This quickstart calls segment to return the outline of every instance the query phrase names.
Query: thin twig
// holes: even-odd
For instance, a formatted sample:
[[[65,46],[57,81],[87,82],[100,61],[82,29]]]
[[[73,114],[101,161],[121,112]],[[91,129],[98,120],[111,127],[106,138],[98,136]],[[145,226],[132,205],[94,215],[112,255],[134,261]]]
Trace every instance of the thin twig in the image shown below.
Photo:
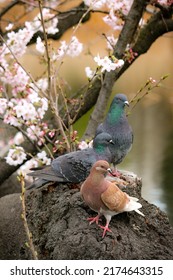
[[[34,260],[38,260],[38,255],[36,251],[33,243],[32,234],[29,229],[26,216],[26,212],[25,195],[25,183],[23,175],[21,174],[18,178],[20,182],[21,186],[21,194],[20,198],[22,203],[22,215],[21,215],[24,222],[24,226],[26,233],[28,241],[25,245],[29,248],[32,254]]]
[[[155,88],[159,87],[161,82],[166,79],[169,75],[166,75],[162,76],[158,81],[154,81],[153,83],[152,79],[147,80],[147,81],[144,86],[141,87],[136,94],[130,101],[130,102],[128,103],[133,104],[129,110],[128,109],[127,116],[128,116],[137,104],[147,95]],[[142,95],[142,93],[145,89],[145,91]]]
[[[48,93],[51,92],[51,72],[50,59],[48,47],[47,33],[46,32],[44,21],[42,10],[43,6],[42,8],[42,0],[38,0],[40,14],[41,18],[41,22],[43,30],[43,34],[45,43],[46,54],[47,60],[47,68],[48,74],[47,72],[48,78]]]

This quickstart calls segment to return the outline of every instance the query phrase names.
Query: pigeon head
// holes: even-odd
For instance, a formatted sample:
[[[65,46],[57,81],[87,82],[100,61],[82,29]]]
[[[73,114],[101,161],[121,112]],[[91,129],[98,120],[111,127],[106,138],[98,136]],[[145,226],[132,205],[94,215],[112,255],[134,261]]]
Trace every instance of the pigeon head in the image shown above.
[[[103,132],[99,134],[94,138],[93,143],[93,147],[95,151],[99,154],[100,153],[104,153],[107,149],[108,148],[114,145],[114,143],[110,134],[105,132]]]
[[[112,102],[111,106],[114,105],[114,106],[117,105],[122,108],[124,108],[126,105],[129,106],[129,103],[127,99],[126,95],[120,93],[120,94],[115,95],[115,96]]]
[[[109,124],[115,124],[115,123],[120,121],[118,120],[125,116],[125,112],[124,110],[126,105],[129,106],[129,103],[127,99],[126,95],[122,94],[117,94],[112,101],[107,117],[107,120]]]
[[[97,173],[101,174],[105,176],[110,170],[109,164],[108,162],[103,160],[98,160],[100,161],[95,162],[91,169],[91,172]]]

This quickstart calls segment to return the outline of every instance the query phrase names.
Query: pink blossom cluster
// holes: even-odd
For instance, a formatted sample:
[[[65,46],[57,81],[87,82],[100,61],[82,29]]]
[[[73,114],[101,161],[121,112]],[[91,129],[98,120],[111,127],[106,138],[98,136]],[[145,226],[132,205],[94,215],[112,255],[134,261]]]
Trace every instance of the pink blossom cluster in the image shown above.
[[[98,66],[101,67],[101,72],[104,72],[105,70],[109,72],[116,69],[117,68],[119,68],[123,66],[124,65],[124,61],[122,59],[110,58],[107,56],[103,57],[105,58],[100,58],[100,57],[98,54],[94,59]]]
[[[33,158],[25,162],[18,170],[18,174],[22,174],[25,178],[27,181],[32,182],[33,180],[34,179],[30,176],[27,176],[27,175],[33,167],[34,168],[35,168],[39,166],[46,165],[50,165],[51,161],[51,160],[48,156],[46,152],[44,150],[41,152],[37,153],[36,157]]]
[[[110,0],[84,0],[84,3],[89,7],[94,10],[98,10],[103,9],[103,8],[108,9],[109,13],[108,15],[103,18],[104,22],[113,28],[113,30],[118,30],[122,28],[123,24],[123,22],[121,18],[121,14],[126,15],[127,15],[133,2],[133,0]]]
[[[124,60],[120,59],[116,59],[115,57],[110,57],[106,56],[102,58],[101,58],[99,54],[98,55],[94,57],[94,60],[97,64],[97,68],[98,68],[97,72],[101,71],[102,74],[104,71],[111,72],[109,71],[114,71],[115,69],[120,68],[124,65]],[[92,79],[97,74],[95,70],[94,72],[88,65],[85,69],[85,72],[88,79]]]
[[[42,11],[42,13],[44,21],[44,25],[46,33],[51,34],[55,34],[60,31],[59,30],[57,27],[58,23],[58,18],[54,16],[54,14],[50,12],[50,9],[44,8]],[[39,13],[33,20],[32,22],[27,22],[27,26],[31,28],[34,32],[38,31],[42,31],[43,33],[43,28],[41,20],[41,16]]]
[[[53,60],[55,61],[62,58],[66,55],[71,57],[75,57],[80,55],[83,50],[83,45],[78,39],[76,36],[72,36],[72,37],[69,43],[68,43],[65,41],[60,41],[60,46],[57,51],[53,54]]]
[[[26,158],[27,157],[25,152],[23,148],[19,146],[14,146],[14,147],[9,149],[8,155],[5,157],[6,161],[9,165],[13,165],[16,166],[22,163],[23,163],[23,162]]]
[[[4,92],[1,94],[2,96],[0,99],[0,114],[4,117],[4,122],[13,126],[19,127],[23,125],[27,126],[32,123],[36,123],[42,119],[44,115],[48,108],[48,101],[45,97],[41,98],[39,95],[39,89],[30,82],[29,77],[19,64],[15,63],[11,65],[6,69],[1,68],[1,73],[0,82],[2,83]],[[11,88],[11,94],[6,93]]]
[[[172,4],[173,4],[173,0],[157,0],[157,1],[159,4],[168,6]]]
[[[89,142],[82,140],[84,141],[79,142],[78,147],[81,151],[82,150],[88,148],[92,148],[93,146],[93,140],[92,140],[88,143]]]
[[[44,120],[45,114],[49,107],[49,100],[45,97],[48,86],[48,82],[47,78],[42,78],[36,81],[35,82],[18,61],[18,59],[26,53],[27,45],[33,36],[38,31],[43,31],[41,16],[39,13],[33,20],[32,22],[25,22],[24,28],[17,31],[11,31],[13,27],[13,24],[9,24],[6,28],[7,32],[7,40],[0,47],[0,116],[5,123],[18,128],[27,137],[33,142],[41,146],[45,144],[45,136],[47,135],[51,138],[54,136],[55,132],[50,129]],[[70,42],[62,41],[60,42],[60,46],[52,55],[51,60],[55,61],[62,58],[66,55],[73,57],[77,56],[83,51],[83,44],[79,42],[76,36],[72,36]],[[21,145],[12,139],[9,143],[12,145],[6,157],[7,163],[11,165],[20,165],[24,161],[26,161],[26,154],[23,148],[18,145]],[[56,34],[59,31],[57,27],[58,19],[51,13],[49,9],[46,8],[42,10],[42,15],[44,19],[44,25],[46,33]],[[45,54],[45,44],[39,36],[36,41],[36,50],[42,54]],[[40,163],[39,153],[36,157],[37,164]],[[45,159],[41,161],[47,164]],[[56,0],[53,5],[57,4]]]
[[[48,100],[46,97],[42,97],[41,93],[46,91],[48,84],[47,79],[40,79],[37,81],[33,82],[30,77],[16,59],[20,58],[26,53],[27,45],[33,36],[37,31],[44,31],[41,22],[41,16],[39,13],[32,22],[25,22],[24,28],[17,31],[11,31],[14,25],[10,24],[5,28],[8,32],[6,41],[0,48],[0,114],[6,124],[17,127],[29,138],[34,141],[39,145],[42,145],[45,141],[45,135],[48,130],[48,126],[43,120],[48,108]],[[23,148],[19,146],[21,141],[16,141],[16,136],[10,141],[12,146],[9,150],[6,160],[9,165],[19,165],[26,160],[26,154]],[[57,23],[58,25],[58,19],[51,13],[49,9],[43,9],[42,11],[46,32],[49,33],[54,34],[58,32]],[[37,40],[39,46],[39,37]]]

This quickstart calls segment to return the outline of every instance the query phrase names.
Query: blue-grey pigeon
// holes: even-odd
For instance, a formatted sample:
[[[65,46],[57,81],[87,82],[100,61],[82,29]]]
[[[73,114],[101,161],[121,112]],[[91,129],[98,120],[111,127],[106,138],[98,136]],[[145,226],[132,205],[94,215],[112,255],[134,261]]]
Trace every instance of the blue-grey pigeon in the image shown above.
[[[112,161],[112,154],[110,151],[110,147],[114,145],[110,135],[104,132],[96,136],[93,142],[93,148],[88,148],[68,153],[58,157],[52,161],[51,165],[40,168],[37,168],[32,172],[27,175],[37,178],[31,185],[27,187],[27,189],[38,188],[44,185],[49,182],[55,182],[55,181],[63,183],[79,183],[85,180],[88,175],[93,164],[98,160],[103,159],[111,163]]]
[[[109,110],[103,123],[101,123],[98,127],[96,131],[96,136],[100,133],[101,133],[105,132],[110,134],[114,143],[115,144],[111,147],[110,147],[113,157],[113,162],[114,166],[120,163],[124,158],[131,148],[133,140],[133,136],[132,129],[128,122],[125,111],[125,106],[128,105],[129,107],[129,103],[125,94],[116,94],[110,106]]]

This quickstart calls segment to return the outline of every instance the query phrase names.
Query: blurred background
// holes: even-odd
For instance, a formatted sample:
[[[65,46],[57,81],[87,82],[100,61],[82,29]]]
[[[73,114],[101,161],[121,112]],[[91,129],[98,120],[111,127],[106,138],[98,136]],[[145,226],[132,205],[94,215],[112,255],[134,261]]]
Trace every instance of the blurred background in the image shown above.
[[[152,46],[148,52],[136,60],[115,84],[112,94],[112,99],[115,94],[120,92],[125,93],[130,100],[151,76],[154,80],[159,80],[161,76],[169,74],[168,78],[164,80],[160,87],[156,88],[139,103],[134,109],[129,117],[129,121],[134,131],[134,143],[132,149],[123,162],[117,168],[124,169],[134,172],[137,176],[142,178],[143,184],[142,191],[142,195],[145,199],[154,204],[167,213],[171,223],[173,226],[173,33],[168,33],[157,40]],[[105,37],[101,34],[105,33],[108,35],[112,35],[112,30],[105,25],[100,14],[92,14],[91,19],[80,27],[75,34],[78,38],[85,46],[82,56],[75,58],[65,58],[64,63],[61,65],[59,75],[65,80],[68,87],[69,94],[73,94],[77,90],[87,81],[84,68],[89,66],[94,69],[95,65],[92,58],[99,53],[101,56],[107,54]],[[34,45],[28,47],[26,55],[19,60],[36,79],[44,71],[43,66],[39,62],[40,57],[36,51]],[[85,130],[91,111],[90,111],[77,122],[75,126],[81,137]],[[72,30],[68,30],[60,40],[69,40],[72,34]],[[6,138],[7,132],[1,127],[0,140]],[[59,46],[59,42],[52,42],[55,48]]]

